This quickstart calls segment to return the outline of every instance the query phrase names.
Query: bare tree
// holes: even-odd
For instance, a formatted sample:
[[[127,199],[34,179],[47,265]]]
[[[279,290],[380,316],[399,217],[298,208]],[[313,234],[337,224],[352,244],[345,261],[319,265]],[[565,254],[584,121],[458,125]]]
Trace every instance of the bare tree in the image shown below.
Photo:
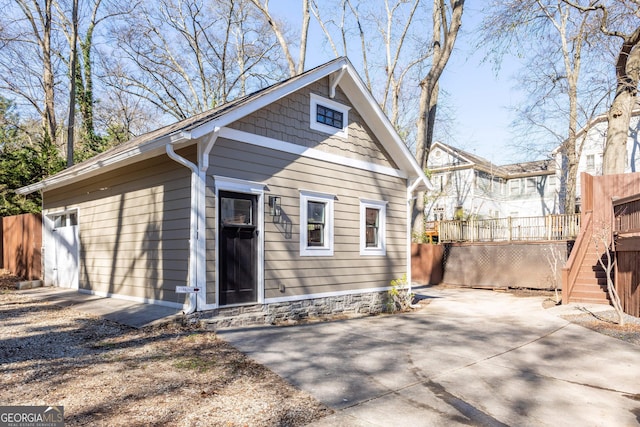
[[[431,66],[427,74],[420,82],[421,93],[420,98],[420,111],[417,126],[416,156],[419,164],[425,169],[433,138],[434,126],[438,102],[439,86],[439,80],[453,51],[458,32],[461,26],[464,4],[464,0],[450,0],[449,6],[442,0],[434,0],[433,7],[433,21]]]
[[[545,254],[545,258],[548,264],[551,271],[550,278],[553,288],[555,296],[555,304],[558,305],[561,301],[561,297],[559,292],[558,283],[558,272],[560,267],[563,266],[566,260],[563,256],[561,252],[556,245],[550,244],[548,250]]]
[[[414,142],[409,140],[415,133],[414,128],[418,110],[418,97],[415,91],[415,80],[422,79],[421,73],[432,53],[422,27],[424,20],[425,2],[420,0],[405,1],[401,0],[393,1],[385,0],[378,3],[339,0],[332,3],[323,2],[324,8],[320,8],[316,2],[311,2],[311,11],[319,24],[335,56],[343,55],[358,59],[365,85],[376,97],[381,107],[409,146]]]
[[[606,275],[607,292],[618,317],[618,324],[622,326],[625,322],[624,317],[624,312],[622,308],[621,302],[616,289],[613,277],[616,263],[615,254],[615,242],[612,236],[612,227],[608,224],[601,224],[598,226],[594,224],[594,232],[592,238],[593,245],[595,250],[598,254],[603,251],[602,255],[598,260]]]
[[[0,18],[1,37],[3,46],[0,50],[0,88],[16,96],[36,111],[41,118],[44,138],[55,142],[58,126],[56,115],[56,52],[57,46],[54,32],[53,11],[53,0],[38,1],[34,0],[14,0],[5,4],[3,14]]]
[[[71,167],[74,163],[74,141],[75,119],[76,91],[76,82],[75,73],[77,61],[78,24],[78,0],[73,0],[71,22],[72,31],[70,45],[70,65],[69,69],[70,79],[69,111],[68,120],[67,143],[67,167]]]
[[[304,66],[306,59],[307,39],[310,20],[309,0],[302,0],[302,24],[299,47],[299,56],[297,66],[290,48],[290,44],[285,34],[281,24],[272,15],[269,10],[269,0],[250,0],[262,14],[275,35],[286,59],[289,71],[291,77],[300,74],[304,71]]]
[[[143,99],[163,113],[178,119],[183,119],[226,102],[243,92],[249,82],[255,90],[278,80],[283,76],[279,71],[280,57],[276,49],[277,43],[262,20],[246,8],[244,0],[220,0],[204,3],[194,0],[162,0],[155,4],[144,3],[112,29],[118,48],[118,55],[107,66],[107,82],[112,88]]]
[[[639,14],[640,0],[619,0],[602,2],[598,0],[590,0],[588,5],[584,6],[569,0],[563,0],[568,4],[582,12],[598,14],[600,18],[600,29],[603,34],[619,41],[618,52],[615,64],[616,87],[614,97],[608,112],[608,127],[603,162],[603,174],[624,173],[627,163],[627,141],[632,110],[637,102],[636,98],[640,76],[640,18]]]
[[[540,145],[539,139],[531,138],[532,127],[542,130],[541,138],[553,136],[565,160],[562,171],[561,192],[564,196],[563,210],[568,213],[575,212],[575,199],[578,164],[581,153],[581,144],[577,137],[581,125],[588,123],[603,96],[593,93],[595,88],[602,91],[602,86],[591,84],[582,84],[584,58],[591,58],[585,50],[595,39],[593,20],[588,16],[581,14],[561,0],[513,0],[506,2],[492,2],[483,25],[483,42],[494,46],[492,52],[500,57],[507,51],[528,58],[519,80],[529,95],[530,102],[523,108],[519,109],[522,134],[529,135],[526,142],[530,151],[536,151],[535,145]]]
[[[106,93],[101,97],[100,108],[96,110],[95,120],[97,127],[103,129],[106,134],[106,142],[111,145],[103,148],[108,148],[127,141],[131,138],[145,133],[161,127],[163,123],[161,119],[153,108],[141,98],[132,96],[122,91],[113,90]]]
[[[439,80],[453,51],[458,32],[461,26],[464,6],[464,0],[450,0],[449,8],[444,0],[434,0],[433,9],[433,21],[431,66],[427,74],[420,82],[421,91],[419,105],[419,113],[417,125],[416,150],[416,158],[422,168],[426,169],[429,154],[433,138],[438,101],[439,89]],[[412,203],[412,226],[414,233],[421,234],[424,227],[425,194],[420,194]]]
[[[95,97],[95,87],[94,54],[96,53],[95,38],[102,36],[96,33],[100,24],[109,20],[127,15],[136,4],[107,0],[93,0],[75,5],[75,0],[69,5],[63,0],[59,0],[55,5],[60,29],[69,43],[69,56],[61,55],[61,59],[67,64],[70,76],[70,84],[76,88],[70,96],[70,100],[68,121],[72,122],[75,118],[70,114],[77,107],[81,121],[81,127],[74,129],[71,125],[68,130],[67,156],[73,155],[76,160],[81,160],[100,152],[105,148],[106,140],[99,135],[100,130],[96,129],[94,118],[96,106]],[[75,150],[69,141],[73,142],[73,137],[76,133],[80,139],[75,144]],[[74,15],[74,8],[77,8]]]

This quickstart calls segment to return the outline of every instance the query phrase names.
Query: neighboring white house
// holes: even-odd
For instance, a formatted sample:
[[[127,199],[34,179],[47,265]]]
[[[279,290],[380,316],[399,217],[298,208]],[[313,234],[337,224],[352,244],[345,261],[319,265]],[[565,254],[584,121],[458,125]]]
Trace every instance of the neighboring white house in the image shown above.
[[[483,158],[437,141],[432,147],[427,166],[435,189],[428,193],[427,210],[427,220],[446,220],[471,217],[482,218],[537,216],[558,213],[558,180],[556,176],[555,164],[552,159],[498,166]]]
[[[427,194],[426,215],[428,221],[474,217],[481,219],[485,218],[539,216],[563,213],[563,204],[564,196],[561,192],[562,165],[565,160],[559,146],[551,154],[550,159],[498,166],[481,157],[437,141],[432,147],[427,165],[434,188]],[[580,173],[586,172],[592,175],[602,175],[602,166],[607,127],[607,115],[600,115],[577,134],[577,144],[581,145],[576,193],[577,206],[580,206]],[[627,144],[628,155],[626,172],[640,172],[640,142],[638,134],[640,130],[640,108],[632,114]]]

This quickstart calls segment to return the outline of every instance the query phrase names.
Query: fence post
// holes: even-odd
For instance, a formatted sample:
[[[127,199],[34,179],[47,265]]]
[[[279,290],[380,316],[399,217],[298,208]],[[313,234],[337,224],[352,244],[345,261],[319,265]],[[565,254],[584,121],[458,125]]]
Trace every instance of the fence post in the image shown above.
[[[476,225],[476,221],[475,221],[472,216],[468,221],[469,227],[470,233],[469,231],[470,236],[470,240],[473,242],[476,241],[477,234]]]
[[[552,228],[552,217],[551,215],[547,215],[546,217],[545,215],[545,226],[547,230],[547,240],[551,240]]]
[[[509,217],[507,217],[508,235],[508,241],[511,241],[512,239],[512,219],[510,215]]]

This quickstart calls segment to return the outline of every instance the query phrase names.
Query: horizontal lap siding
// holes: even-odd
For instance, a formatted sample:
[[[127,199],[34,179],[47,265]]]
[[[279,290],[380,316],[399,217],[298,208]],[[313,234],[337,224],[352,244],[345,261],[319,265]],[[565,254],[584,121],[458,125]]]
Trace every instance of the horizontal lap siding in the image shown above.
[[[206,178],[205,201],[205,214],[206,236],[206,284],[206,304],[216,304],[215,288],[216,278],[215,272],[216,260],[216,244],[215,235],[217,227],[216,221],[217,221],[215,197],[215,190],[213,177],[208,174]],[[210,168],[210,172],[214,169]]]
[[[274,298],[336,292],[389,286],[391,280],[402,276],[406,271],[406,193],[405,180],[337,164],[329,163],[219,138],[212,154],[210,174],[264,183],[267,189],[265,193],[265,298]],[[300,189],[337,195],[334,204],[334,257],[300,257]],[[387,256],[360,256],[360,198],[387,201],[386,236]],[[280,225],[273,224],[269,211],[268,195],[281,196],[282,213],[292,222],[291,237],[287,239]],[[216,226],[210,215],[215,215],[213,195],[208,203],[208,225]],[[215,244],[210,230],[208,244]],[[285,293],[279,292],[280,285],[284,285]],[[215,277],[210,265],[210,277]],[[214,257],[208,249],[208,256]]]
[[[186,284],[188,267],[188,252],[190,205],[190,170],[163,156],[137,164],[119,169],[65,188],[44,192],[45,212],[75,208],[79,208],[80,252],[79,285],[81,289],[147,299],[151,299],[183,304],[184,294],[174,294],[175,286]],[[191,152],[182,152],[187,156],[192,156]]]

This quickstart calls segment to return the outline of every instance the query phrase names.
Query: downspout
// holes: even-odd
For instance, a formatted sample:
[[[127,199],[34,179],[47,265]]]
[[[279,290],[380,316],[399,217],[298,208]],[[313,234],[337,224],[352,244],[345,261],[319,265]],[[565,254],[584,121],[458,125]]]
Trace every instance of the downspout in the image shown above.
[[[191,170],[191,191],[190,222],[189,254],[188,273],[190,287],[197,288],[197,249],[198,231],[197,227],[198,221],[198,197],[196,197],[198,193],[199,169],[195,164],[175,153],[173,145],[169,143],[165,146],[167,155],[173,160],[186,167]],[[196,311],[197,307],[197,297],[195,293],[189,293],[189,302],[187,307],[184,311],[184,314],[190,314]]]
[[[209,155],[217,139],[220,128],[215,126],[214,132],[204,146],[198,145],[198,162],[199,166],[177,154],[174,149],[173,144],[169,143],[165,146],[167,155],[172,159],[191,170],[191,198],[190,221],[189,260],[188,274],[190,287],[204,289],[206,284],[206,247],[205,224],[205,197],[206,175],[209,165]],[[189,304],[184,313],[191,314],[197,310],[198,293],[189,293]]]

